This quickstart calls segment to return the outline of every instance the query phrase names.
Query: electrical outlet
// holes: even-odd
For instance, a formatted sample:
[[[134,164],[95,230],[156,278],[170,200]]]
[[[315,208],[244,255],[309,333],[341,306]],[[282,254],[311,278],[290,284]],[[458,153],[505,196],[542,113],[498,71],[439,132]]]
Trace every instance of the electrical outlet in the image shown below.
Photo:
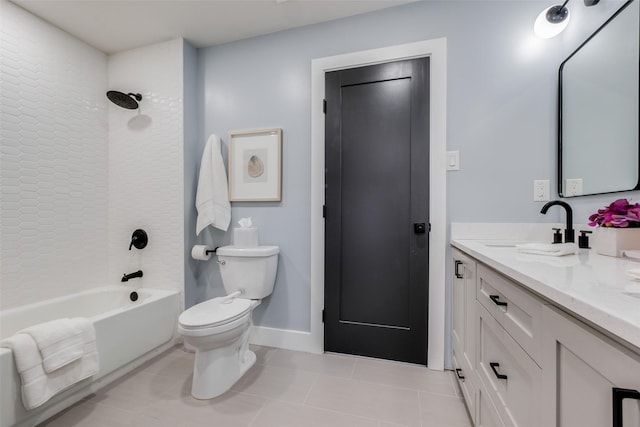
[[[550,201],[550,184],[549,180],[534,180],[533,185],[533,201]]]
[[[565,184],[565,196],[569,197],[572,196],[578,196],[583,195],[583,180],[579,178],[574,179],[566,179]]]

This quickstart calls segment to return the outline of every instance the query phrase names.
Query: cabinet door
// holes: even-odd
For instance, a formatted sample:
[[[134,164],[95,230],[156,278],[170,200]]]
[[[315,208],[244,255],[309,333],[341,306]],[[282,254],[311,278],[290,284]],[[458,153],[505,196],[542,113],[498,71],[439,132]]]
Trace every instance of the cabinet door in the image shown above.
[[[557,310],[546,306],[544,311],[545,327],[549,337],[544,341],[545,389],[545,407],[550,409],[545,425],[553,427],[640,427],[640,385],[640,356],[614,342],[598,332]],[[614,421],[614,408],[617,404],[619,409],[618,418]]]
[[[476,424],[475,417],[476,419],[476,398],[477,382],[475,372],[471,372],[460,367],[462,366],[457,357],[454,351],[453,358],[453,364],[458,383],[463,397],[474,425]]]
[[[453,250],[452,310],[452,344],[454,369],[465,401],[472,419],[475,424],[476,404],[475,354],[476,341],[475,336],[475,294],[476,262],[458,251]]]
[[[457,350],[457,356],[464,369],[471,370],[475,370],[475,308],[476,262],[458,251],[454,251],[453,277],[452,284],[453,316],[452,323],[452,342],[453,348]]]
[[[465,330],[465,302],[464,279],[464,266],[463,255],[454,250],[453,256],[452,299],[452,349],[460,356],[463,351],[463,346]]]

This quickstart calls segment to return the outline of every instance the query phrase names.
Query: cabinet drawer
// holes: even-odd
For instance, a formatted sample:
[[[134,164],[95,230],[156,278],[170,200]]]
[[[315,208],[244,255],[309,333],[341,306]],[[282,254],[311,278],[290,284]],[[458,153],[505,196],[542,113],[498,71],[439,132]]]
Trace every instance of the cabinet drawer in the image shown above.
[[[485,387],[489,397],[494,403],[502,420],[507,426],[530,427],[541,427],[539,409],[542,374],[542,370],[498,323],[485,308],[478,303],[478,354],[477,367],[478,377]]]
[[[458,357],[455,351],[453,353],[453,360],[454,372],[464,398],[466,404],[474,425],[475,425],[476,402],[475,397],[475,392],[476,388],[475,383],[475,372],[465,370],[458,361]]]
[[[542,312],[543,302],[526,291],[519,285],[483,265],[477,265],[476,299],[528,354],[539,364],[541,354]]]
[[[486,389],[482,383],[480,383],[478,388],[477,399],[477,410],[476,417],[474,421],[474,427],[505,427],[505,425],[500,417],[496,408],[491,399],[487,397]]]

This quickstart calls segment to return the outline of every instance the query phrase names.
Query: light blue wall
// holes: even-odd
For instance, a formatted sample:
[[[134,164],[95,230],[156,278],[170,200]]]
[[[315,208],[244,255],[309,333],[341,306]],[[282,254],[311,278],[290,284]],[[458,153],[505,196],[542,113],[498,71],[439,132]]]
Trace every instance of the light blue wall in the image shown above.
[[[448,39],[447,145],[449,150],[460,150],[461,170],[447,174],[448,221],[465,222],[554,222],[560,219],[559,210],[545,216],[538,214],[542,204],[532,201],[532,180],[550,179],[555,190],[557,68],[562,60],[622,2],[612,0],[587,10],[581,2],[570,3],[575,12],[569,31],[554,39],[544,41],[533,38],[532,27],[536,16],[549,3],[537,1],[439,1],[419,2],[363,15],[199,50],[199,77],[202,142],[211,133],[220,134],[226,146],[229,131],[282,126],[284,132],[283,155],[283,201],[279,203],[233,203],[233,223],[243,216],[251,216],[260,229],[261,243],[281,245],[282,253],[274,293],[255,313],[255,324],[286,329],[309,330],[310,236],[310,77],[312,59],[344,53],[443,37]],[[217,265],[211,262],[198,265],[198,289],[186,291],[199,301],[223,293]],[[589,213],[611,200],[612,196],[570,199],[576,210],[576,222],[585,222]],[[231,234],[208,230],[202,241],[219,245],[229,243]]]

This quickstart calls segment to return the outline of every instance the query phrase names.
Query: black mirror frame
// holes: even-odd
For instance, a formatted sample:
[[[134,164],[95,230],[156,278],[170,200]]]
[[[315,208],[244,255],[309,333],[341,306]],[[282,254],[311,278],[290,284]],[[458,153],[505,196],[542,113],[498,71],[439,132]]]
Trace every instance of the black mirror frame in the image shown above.
[[[557,136],[558,140],[557,151],[557,169],[558,173],[557,178],[558,179],[557,188],[559,197],[564,198],[563,191],[562,164],[563,157],[562,152],[562,73],[566,62],[570,59],[584,46],[621,13],[625,9],[635,0],[628,0],[608,19],[575,50],[562,62],[559,68],[558,101],[558,119]],[[579,197],[603,194],[607,194],[630,191],[640,190],[640,149],[638,155],[638,181],[634,187],[629,189],[609,191],[609,192],[583,194],[583,195],[569,197]],[[640,40],[639,42],[639,53],[640,51]],[[640,127],[640,116],[638,120]],[[639,97],[639,105],[640,103],[640,95]],[[638,143],[640,146],[640,138]],[[639,67],[640,69],[640,60]]]

